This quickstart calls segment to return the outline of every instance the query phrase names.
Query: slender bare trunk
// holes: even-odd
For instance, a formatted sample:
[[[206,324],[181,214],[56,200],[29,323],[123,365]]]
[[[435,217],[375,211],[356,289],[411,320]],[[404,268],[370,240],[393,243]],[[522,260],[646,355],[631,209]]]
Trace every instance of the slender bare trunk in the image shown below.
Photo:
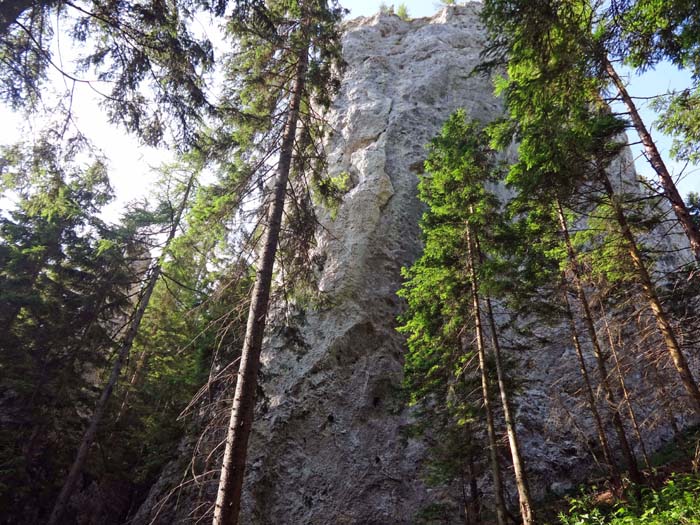
[[[661,375],[656,363],[649,360],[649,368],[654,377],[653,382],[658,389],[661,396],[660,404],[663,408],[666,416],[674,433],[674,439],[678,439],[681,434],[681,430],[676,420],[676,417],[671,407],[675,400],[675,396],[671,396],[666,387],[666,380]]]
[[[609,470],[611,477],[615,480],[619,480],[619,473],[611,453],[601,416],[597,408],[595,397],[588,372],[578,334],[578,331],[569,299],[567,286],[565,277],[562,281],[563,288],[562,292],[565,308],[565,314],[570,327],[572,341],[576,352],[580,370],[584,384],[584,389],[589,407],[595,423],[599,441],[603,452],[604,459]]]
[[[682,384],[690,397],[695,411],[700,414],[700,391],[678,342],[673,328],[667,314],[662,306],[642,257],[635,238],[630,228],[623,210],[617,199],[611,183],[604,169],[598,169],[598,179],[602,184],[608,197],[623,237],[627,244],[627,248],[636,272],[636,276],[646,297],[657,324],[658,329],[664,341],[668,352],[681,379]]]
[[[501,348],[490,298],[487,294],[484,298],[486,307],[486,314],[490,331],[501,401],[512,460],[519,499],[520,513],[524,525],[531,525],[535,524],[534,510],[529,489],[529,485],[522,458],[516,426],[512,413],[512,409],[505,380],[505,375],[503,370]],[[471,239],[479,264],[483,264],[483,259],[478,234],[472,233]],[[476,273],[472,267],[472,287],[478,292]]]
[[[140,381],[144,370],[145,370],[148,359],[148,352],[144,349],[139,355],[134,372],[131,378],[121,403],[120,408],[115,420],[117,422],[121,420],[126,413],[128,407],[130,395],[132,391]]]
[[[90,448],[94,440],[108,401],[117,382],[123,365],[129,352],[150,297],[159,273],[156,266],[145,290],[127,333],[113,364],[110,376],[102,392],[92,416],[87,430],[84,435],[69,473],[53,509],[48,525],[54,525],[59,523],[76,485],[81,473]]]
[[[108,380],[99,398],[87,429],[84,435],[73,463],[52,511],[48,524],[53,525],[60,523],[81,474],[91,446],[93,443],[106,408],[108,402],[119,378],[124,363],[132,347],[139,330],[141,322],[161,273],[161,266],[160,261],[156,261],[152,268],[145,288],[141,296],[136,310],[131,320],[127,331],[122,342]],[[175,236],[194,183],[194,175],[192,175],[184,194],[183,199],[164,246],[165,252]]]
[[[472,281],[471,290],[473,310],[472,314],[474,319],[476,336],[477,352],[481,377],[482,395],[487,425],[487,431],[489,442],[489,448],[496,503],[496,516],[498,525],[505,525],[506,521],[505,503],[503,497],[503,488],[497,450],[497,443],[493,412],[491,405],[485,351],[483,329],[481,319],[481,312],[476,273],[476,259],[473,248],[469,228],[467,228],[467,236],[469,267]]]
[[[512,410],[506,385],[504,372],[502,366],[501,351],[490,298],[486,296],[485,300],[487,317],[489,321],[496,366],[499,388],[509,444],[513,462],[515,479],[519,497],[521,517],[524,525],[531,525],[535,523],[534,508],[530,494],[528,481],[520,448],[515,421],[512,415]]]
[[[469,508],[471,517],[474,519],[468,518],[470,525],[472,522],[475,524],[481,523],[481,500],[478,488],[478,479],[476,473],[473,451],[469,459],[469,475],[470,497],[470,503]]]
[[[213,519],[213,525],[236,525],[238,521],[249,437],[252,427],[261,350],[266,320],[275,258],[281,226],[287,186],[294,148],[294,144],[308,63],[308,50],[304,49],[300,54],[282,142],[273,197],[268,214],[268,224],[265,234],[261,258],[254,286],[232,408]]]
[[[474,457],[476,450],[473,443],[474,429],[472,425],[467,424],[463,426],[464,436],[464,446],[467,453],[467,460],[461,464],[460,472],[464,518],[465,525],[474,525],[480,522],[479,509],[478,478],[477,480]]]
[[[600,378],[607,402],[612,414],[612,421],[617,435],[620,448],[629,470],[631,480],[636,484],[640,484],[643,480],[633,453],[629,443],[619,411],[619,407],[609,381],[606,361],[599,342],[589,304],[583,285],[577,256],[570,239],[568,228],[561,203],[557,200],[556,204],[561,230],[564,237],[568,255],[573,271],[573,279],[576,290],[583,312],[583,319],[588,332]]]
[[[628,411],[636,437],[639,443],[645,465],[648,471],[651,471],[651,466],[645,444],[631,400],[631,398],[621,366],[615,342],[607,319],[607,315],[601,300],[599,304],[608,339],[608,343],[612,354],[616,371],[625,403],[627,405]]]
[[[627,91],[623,82],[610,62],[606,59],[605,63],[606,71],[616,87],[623,102],[629,111],[631,119],[644,147],[648,160],[658,176],[665,195],[685,232],[696,260],[700,262],[700,231],[697,225],[693,220],[678,190],[668,169],[640,115],[632,98]]]

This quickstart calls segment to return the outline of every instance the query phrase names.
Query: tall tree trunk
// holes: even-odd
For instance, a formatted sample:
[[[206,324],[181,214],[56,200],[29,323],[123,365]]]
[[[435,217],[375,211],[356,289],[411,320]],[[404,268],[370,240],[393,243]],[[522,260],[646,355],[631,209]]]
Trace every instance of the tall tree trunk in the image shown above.
[[[643,480],[628,440],[613,391],[610,385],[606,363],[597,335],[589,303],[583,285],[577,256],[570,239],[568,227],[561,203],[557,199],[556,206],[561,229],[565,242],[570,263],[572,267],[575,287],[583,312],[585,323],[593,349],[595,359],[600,379],[608,405],[612,413],[612,419],[622,453],[629,470],[631,480],[636,484],[641,484]]]
[[[140,352],[135,369],[132,375],[125,393],[124,394],[119,410],[115,419],[115,422],[120,421],[126,413],[128,408],[130,394],[135,387],[140,382],[148,360],[148,351],[145,349]]]
[[[469,458],[469,476],[470,498],[468,513],[467,518],[469,525],[481,523],[481,499],[478,487],[478,480],[475,467],[474,455],[472,451]]]
[[[684,387],[690,397],[695,411],[700,414],[700,391],[678,342],[674,330],[657,294],[648,271],[644,263],[642,256],[621,205],[618,201],[611,183],[604,169],[600,168],[598,172],[598,179],[602,183],[605,192],[608,197],[623,237],[627,244],[627,248],[636,272],[636,276],[641,285],[657,324],[658,329],[663,339]]]
[[[647,470],[651,471],[651,466],[645,444],[632,403],[627,384],[621,366],[615,342],[607,319],[607,315],[604,307],[602,301],[599,301],[599,306],[606,331],[608,339],[608,343],[612,354],[616,371],[625,403],[627,406],[634,432],[640,445],[643,459]]]
[[[685,232],[696,260],[700,263],[700,230],[692,218],[678,190],[668,169],[638,111],[635,103],[610,61],[606,59],[605,63],[606,71],[616,87],[621,98],[628,110],[634,126],[644,147],[648,160],[658,176],[665,195],[670,203],[677,218]]]
[[[654,378],[653,383],[659,391],[661,398],[658,402],[662,407],[674,433],[674,439],[678,439],[681,434],[681,430],[676,420],[676,417],[671,407],[675,400],[675,396],[671,396],[666,387],[666,380],[661,375],[656,363],[649,359],[648,369],[652,373]]]
[[[159,259],[153,266],[145,288],[141,296],[136,310],[131,320],[127,331],[122,342],[108,380],[99,398],[87,429],[84,435],[73,463],[52,511],[48,524],[53,525],[59,524],[73,493],[81,474],[91,446],[94,441],[108,402],[119,378],[123,365],[127,358],[140,327],[141,322],[161,273],[161,264]],[[196,176],[192,174],[188,182],[182,201],[170,230],[164,246],[164,254],[175,237]]]
[[[565,313],[570,328],[572,340],[578,359],[580,371],[583,379],[588,405],[595,422],[598,437],[603,453],[604,459],[608,467],[611,476],[615,481],[619,481],[619,473],[611,453],[601,416],[597,408],[594,392],[590,380],[582,349],[574,316],[568,296],[568,289],[565,277],[562,277],[562,294],[564,299]]]
[[[480,522],[479,509],[478,479],[476,475],[474,458],[475,454],[475,448],[473,442],[474,428],[469,424],[463,426],[465,436],[464,439],[464,447],[468,454],[468,458],[460,466],[460,472],[464,518],[464,525],[474,525]]]
[[[476,336],[476,341],[481,380],[482,396],[486,418],[490,457],[494,488],[494,494],[496,502],[496,516],[498,525],[506,525],[506,515],[500,467],[497,450],[497,443],[493,412],[490,399],[490,392],[487,369],[481,312],[476,273],[476,258],[472,244],[470,229],[467,227],[467,239],[470,275],[472,280],[471,292],[472,298],[472,313],[474,320]]]
[[[480,511],[479,513],[480,500],[478,490],[478,479],[476,474],[475,461],[475,448],[473,440],[474,432],[474,427],[470,424],[463,425],[464,437],[464,447],[468,454],[467,458],[460,466],[460,471],[464,518],[464,525],[474,525],[480,522]]]
[[[247,454],[248,439],[252,428],[261,348],[266,321],[275,257],[277,249],[298,121],[308,62],[308,49],[304,48],[300,53],[282,141],[273,198],[268,213],[268,224],[265,235],[260,263],[254,286],[232,408],[213,519],[213,525],[237,525]]]
[[[523,525],[533,525],[535,521],[534,510],[529,489],[529,485],[522,458],[515,421],[512,415],[512,409],[506,384],[502,363],[501,347],[490,298],[487,294],[484,298],[486,307],[486,314],[490,331],[501,401],[512,460],[519,499],[520,512]],[[483,256],[480,245],[478,234],[472,233],[471,238],[473,248],[480,265],[483,263]],[[476,273],[472,267],[472,287],[478,292]]]

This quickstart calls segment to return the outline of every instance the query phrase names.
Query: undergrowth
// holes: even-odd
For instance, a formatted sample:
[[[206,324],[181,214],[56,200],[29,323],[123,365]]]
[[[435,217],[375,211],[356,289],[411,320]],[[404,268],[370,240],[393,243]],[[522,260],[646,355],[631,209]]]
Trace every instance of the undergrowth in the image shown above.
[[[700,525],[700,476],[685,474],[675,475],[668,479],[661,488],[654,490],[647,488],[641,489],[641,499],[637,502],[620,500],[611,504],[598,502],[595,492],[571,499],[569,512],[560,514],[559,518],[561,525]]]

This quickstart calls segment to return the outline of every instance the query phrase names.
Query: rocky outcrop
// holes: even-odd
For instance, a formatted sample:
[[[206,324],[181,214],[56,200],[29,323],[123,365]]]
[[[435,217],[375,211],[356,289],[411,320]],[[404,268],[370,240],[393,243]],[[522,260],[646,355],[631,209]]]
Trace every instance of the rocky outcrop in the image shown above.
[[[419,472],[425,453],[424,446],[406,433],[409,418],[397,393],[402,379],[403,340],[394,330],[399,307],[395,293],[400,284],[400,269],[414,260],[420,250],[418,222],[423,210],[416,196],[417,175],[425,157],[425,146],[453,111],[463,106],[473,116],[487,121],[500,113],[488,79],[471,75],[485,42],[474,5],[443,10],[434,17],[406,22],[394,16],[381,15],[350,21],[345,28],[344,56],[348,66],[342,89],[329,114],[333,132],[327,149],[331,172],[350,176],[351,188],[333,219],[326,216],[315,259],[324,261],[318,285],[333,306],[319,311],[307,311],[297,326],[293,340],[275,335],[264,354],[264,393],[268,410],[258,421],[251,450],[245,513],[253,523],[361,524],[412,523],[416,513],[433,499]]]
[[[425,153],[425,146],[452,112],[463,107],[470,116],[487,122],[501,113],[489,79],[472,75],[486,40],[477,16],[480,3],[442,9],[434,17],[405,21],[389,14],[349,21],[345,27],[344,55],[348,65],[343,87],[329,114],[332,133],[328,146],[329,166],[333,174],[347,174],[352,186],[333,218],[325,215],[314,260],[322,261],[318,283],[330,306],[302,311],[286,326],[273,328],[264,350],[258,413],[250,448],[243,516],[244,524],[385,524],[414,523],[417,512],[434,502],[452,502],[457,509],[461,492],[450,487],[432,488],[423,483],[426,445],[406,431],[412,419],[397,393],[402,379],[403,338],[395,331],[401,267],[409,264],[420,254],[419,221],[423,209],[415,193]],[[515,357],[524,379],[517,402],[525,456],[536,497],[565,490],[592,470],[588,439],[593,437],[592,423],[580,411],[576,360],[565,330],[549,329],[542,335],[550,344],[522,352]],[[168,483],[162,480],[135,521],[149,523],[152,510]],[[189,522],[188,504],[180,502],[181,511],[164,512],[156,522]],[[207,489],[213,495],[216,485],[213,479]],[[669,437],[658,431],[657,443]]]

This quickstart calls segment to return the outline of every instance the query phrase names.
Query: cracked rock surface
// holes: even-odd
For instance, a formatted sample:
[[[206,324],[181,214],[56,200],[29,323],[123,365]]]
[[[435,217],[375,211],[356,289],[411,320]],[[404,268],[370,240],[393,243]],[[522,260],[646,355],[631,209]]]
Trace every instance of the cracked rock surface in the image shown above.
[[[272,336],[263,357],[264,381],[262,387],[269,404],[256,429],[250,455],[246,517],[251,523],[366,524],[413,523],[417,511],[434,500],[418,472],[425,454],[424,445],[406,435],[409,418],[397,394],[402,378],[403,339],[394,330],[399,307],[395,293],[400,284],[400,267],[411,263],[420,252],[418,221],[424,209],[416,196],[417,175],[426,156],[425,146],[452,112],[463,106],[472,116],[486,121],[500,114],[488,78],[469,75],[478,62],[484,39],[474,5],[441,10],[435,17],[405,22],[394,16],[381,15],[350,21],[345,28],[344,56],[348,66],[341,91],[329,114],[332,133],[327,149],[331,174],[348,174],[352,185],[334,219],[325,218],[317,252],[325,262],[318,285],[335,306],[319,311],[308,311],[299,326],[295,346],[280,336]]]

